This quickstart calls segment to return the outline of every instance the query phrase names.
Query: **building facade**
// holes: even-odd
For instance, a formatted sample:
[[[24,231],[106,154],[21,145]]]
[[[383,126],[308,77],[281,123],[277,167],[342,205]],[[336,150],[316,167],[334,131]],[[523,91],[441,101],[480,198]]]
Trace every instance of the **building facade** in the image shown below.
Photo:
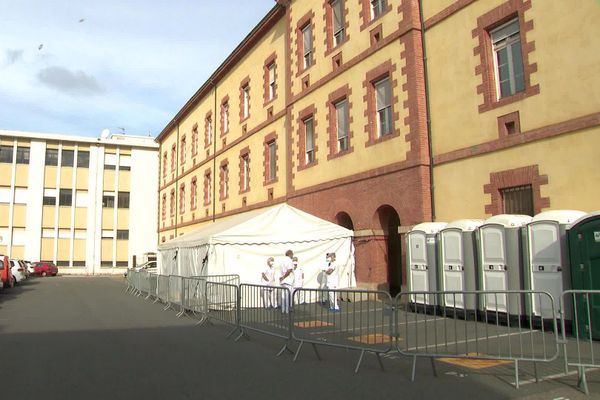
[[[13,258],[33,261],[53,261],[62,273],[87,274],[118,273],[132,263],[133,256],[142,257],[147,253],[156,251],[156,188],[158,165],[158,147],[151,137],[139,137],[127,135],[115,135],[100,139],[62,135],[9,131],[0,131],[0,253]]]
[[[536,212],[547,207],[592,210],[598,189],[571,188],[568,178],[580,172],[585,180],[599,180],[590,158],[576,157],[581,150],[588,156],[597,140],[599,102],[594,90],[599,62],[593,49],[591,16],[598,16],[598,6],[591,1],[578,12],[589,25],[575,29],[579,19],[565,11],[563,5],[517,0],[424,2],[417,0],[281,0],[273,8],[176,115],[156,139],[160,145],[159,204],[159,241],[164,242],[226,216],[277,203],[284,202],[355,231],[356,279],[362,287],[399,289],[404,283],[404,232],[422,221],[480,218],[503,212]],[[571,87],[557,78],[564,73],[581,80]],[[565,42],[557,38],[561,28],[570,32]],[[568,156],[567,168],[560,167],[555,161]],[[506,67],[503,56],[523,68]],[[559,60],[569,60],[558,70],[553,64]]]

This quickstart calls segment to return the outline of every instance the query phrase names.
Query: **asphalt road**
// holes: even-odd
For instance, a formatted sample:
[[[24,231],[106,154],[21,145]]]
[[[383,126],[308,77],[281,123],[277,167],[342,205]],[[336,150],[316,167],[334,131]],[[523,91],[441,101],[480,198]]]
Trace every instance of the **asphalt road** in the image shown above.
[[[587,398],[574,389],[574,378],[566,378],[525,385],[517,391],[509,384],[513,379],[508,369],[505,374],[477,371],[437,362],[438,377],[433,377],[428,361],[420,361],[416,381],[409,382],[412,360],[398,356],[383,358],[385,371],[380,370],[374,356],[366,356],[358,375],[352,372],[359,354],[355,351],[321,348],[322,361],[318,361],[309,348],[304,349],[297,362],[292,364],[291,355],[275,356],[282,344],[280,340],[257,334],[237,343],[225,338],[229,327],[218,325],[198,326],[195,321],[186,317],[177,318],[174,311],[163,311],[162,306],[124,293],[123,278],[95,277],[56,277],[33,279],[11,290],[0,291],[0,399],[192,399],[301,398],[352,399],[374,398],[423,399],[498,399],[517,398],[540,399],[570,399]],[[600,375],[596,371],[587,377],[594,396],[600,397]]]

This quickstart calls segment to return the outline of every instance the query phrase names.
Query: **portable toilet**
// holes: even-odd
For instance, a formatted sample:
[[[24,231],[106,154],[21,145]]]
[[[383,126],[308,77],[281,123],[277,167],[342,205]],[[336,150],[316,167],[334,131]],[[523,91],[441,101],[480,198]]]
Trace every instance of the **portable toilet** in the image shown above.
[[[477,291],[477,256],[475,236],[475,230],[483,224],[483,220],[471,219],[463,219],[448,223],[440,232],[439,237],[440,261],[440,291]],[[475,296],[471,295],[446,294],[442,300],[444,306],[459,309],[475,310],[477,306]]]
[[[567,232],[571,270],[571,282],[573,290],[600,290],[600,210],[583,216],[569,226]],[[591,337],[596,340],[600,340],[600,324],[591,321],[600,321],[600,295],[589,295],[588,299],[583,295],[577,295],[576,301],[577,323],[581,337]],[[589,299],[590,305],[586,304]]]
[[[478,269],[479,289],[487,291],[523,290],[521,235],[522,227],[531,221],[532,217],[525,215],[500,214],[489,218],[476,231],[478,243]],[[524,309],[521,299],[514,296],[509,296],[498,294],[488,294],[485,299],[479,299],[484,303],[479,306],[485,311],[490,311],[506,313],[513,315],[521,315]]]
[[[438,242],[437,235],[441,229],[445,227],[447,223],[437,222],[425,222],[415,226],[407,233],[407,261],[408,271],[407,278],[409,291],[438,291],[438,286],[437,247]],[[439,302],[433,294],[429,295],[414,295],[411,301],[415,303],[438,306]]]
[[[559,302],[562,291],[571,288],[571,272],[568,257],[568,247],[566,233],[567,227],[586,213],[581,211],[563,210],[544,211],[534,216],[532,220],[524,230],[524,254],[525,258],[524,269],[524,289],[549,293],[554,298],[554,317],[559,317]],[[527,302],[528,312],[538,317],[552,318],[552,306],[546,296],[533,296],[533,302]],[[571,307],[567,307],[568,312],[566,315],[567,319],[571,319]]]

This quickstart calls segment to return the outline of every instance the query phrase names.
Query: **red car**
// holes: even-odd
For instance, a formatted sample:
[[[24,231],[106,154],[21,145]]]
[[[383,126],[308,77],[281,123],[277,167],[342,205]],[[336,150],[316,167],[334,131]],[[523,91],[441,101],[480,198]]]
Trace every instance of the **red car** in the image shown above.
[[[34,274],[36,275],[40,275],[44,277],[50,275],[55,277],[58,273],[58,269],[56,265],[51,262],[35,262],[37,263],[33,263]]]
[[[8,256],[0,255],[0,279],[3,287],[5,288],[9,287],[13,287],[14,281],[12,276],[11,269]]]

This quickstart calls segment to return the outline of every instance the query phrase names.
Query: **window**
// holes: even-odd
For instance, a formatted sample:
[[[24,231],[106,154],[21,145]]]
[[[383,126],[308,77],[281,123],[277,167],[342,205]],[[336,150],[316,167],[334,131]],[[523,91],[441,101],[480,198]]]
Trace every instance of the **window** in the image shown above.
[[[90,151],[78,151],[77,156],[77,167],[84,168],[89,168],[90,155]]]
[[[73,167],[74,165],[74,150],[62,150],[61,166],[69,167]]]
[[[72,190],[70,189],[60,189],[59,196],[59,206],[71,206],[73,202],[73,198]]]
[[[222,104],[222,118],[223,124],[222,129],[223,127],[223,133],[227,133],[229,130],[229,105],[227,101]]]
[[[123,209],[128,209],[130,205],[130,193],[128,192],[118,192],[118,203],[117,207]]]
[[[205,173],[204,180],[204,204],[207,205],[211,203],[212,193],[212,182],[211,175],[210,171],[209,171]]]
[[[114,208],[115,204],[115,198],[114,194],[105,192],[103,196],[103,207],[106,208]]]
[[[303,121],[304,125],[305,143],[305,164],[309,164],[315,161],[314,135],[314,117],[309,117]]]
[[[45,188],[44,190],[43,197],[43,205],[56,205],[56,201],[58,192],[56,189]]]
[[[13,157],[13,146],[0,146],[0,163],[11,163],[12,165]]]
[[[180,209],[179,210],[180,214],[184,214],[185,212],[185,184],[181,184],[180,188],[179,199],[180,199],[179,204]]]
[[[501,189],[503,205],[503,212],[506,214],[520,214],[533,216],[534,214],[533,193],[531,184],[520,186]]]
[[[171,170],[174,171],[175,171],[176,167],[176,144],[173,144],[171,150]]]
[[[114,232],[111,228],[111,230],[102,230],[101,234],[101,238],[104,239],[113,239],[115,236]]]
[[[117,230],[116,240],[128,240],[129,238],[129,231],[127,230]]]
[[[348,102],[346,98],[334,104],[335,110],[336,125],[337,139],[337,151],[340,152],[347,150],[349,146],[348,129]]]
[[[182,165],[185,164],[186,158],[186,137],[185,135],[181,138],[180,151],[180,162]]]
[[[89,202],[88,201],[88,192],[86,191],[82,191],[78,190],[77,192],[76,190],[75,206],[78,208],[84,208],[88,207]]]
[[[197,154],[198,148],[198,128],[196,124],[192,130],[192,135],[191,150],[192,156],[195,156]]]
[[[58,164],[58,149],[46,149],[45,160],[45,165],[48,166],[57,166]]]
[[[344,10],[343,0],[333,0],[330,4],[332,9],[333,29],[333,47],[337,46],[344,42],[345,38]]]
[[[305,69],[311,66],[313,62],[312,34],[312,26],[310,22],[304,26],[301,30],[302,34],[303,52],[303,65],[304,69]]]
[[[510,96],[525,90],[525,86],[523,62],[518,19],[514,19],[490,32],[493,46],[497,87],[499,98]]]
[[[162,220],[164,221],[166,217],[166,213],[167,203],[166,193],[163,193],[162,198],[162,214],[161,212]]]
[[[190,191],[190,206],[191,210],[195,210],[197,207],[197,179],[198,178],[194,177],[191,182]]]
[[[276,158],[276,141],[272,141],[268,143],[267,142],[268,150],[268,180],[271,181],[275,180],[277,178],[276,173],[277,169]]]
[[[114,170],[116,169],[117,159],[117,155],[115,154],[110,154],[106,153],[104,157],[104,169],[107,170]]]
[[[3,203],[8,204],[11,202],[12,192],[10,187],[4,186],[0,186],[0,203]]]
[[[379,137],[393,133],[392,122],[391,89],[389,76],[385,78],[380,80],[374,84],[375,89],[377,120],[377,131]]]
[[[249,102],[250,98],[250,89],[249,85],[245,84],[241,89],[242,93],[241,92],[242,98],[242,119],[245,119],[249,117],[249,110],[250,106]]]
[[[175,213],[175,191],[176,190],[172,189],[170,195],[170,216],[173,217]]]
[[[229,191],[229,169],[228,164],[227,162],[223,162],[220,168],[220,199],[225,199],[228,197]]]
[[[130,171],[131,169],[131,156],[129,155],[121,155],[119,158],[119,170],[122,171]]]
[[[16,159],[16,163],[19,164],[29,164],[30,158],[30,148],[26,147],[18,147],[17,150]]]
[[[213,130],[212,117],[213,116],[209,115],[206,118],[206,124],[205,122],[206,130],[205,135],[206,139],[205,143],[205,147],[211,145],[213,141]]]
[[[168,158],[166,150],[163,154],[163,178],[165,178],[167,173],[167,166]]]
[[[386,1],[384,0],[370,0],[371,4],[371,14],[373,20],[383,14],[386,8]]]
[[[250,160],[249,155],[248,153],[241,155],[241,191],[244,192],[249,190],[250,188],[249,184],[250,182],[250,175],[249,177],[250,169]]]
[[[17,187],[15,188],[14,197],[14,203],[17,204],[27,204],[29,195],[28,189],[24,187]]]
[[[275,62],[273,62],[268,65],[267,70],[268,68],[268,98],[267,96],[268,101],[270,101],[274,99],[276,94],[276,66]]]
[[[42,238],[54,238],[55,234],[55,233],[54,229],[49,228],[46,228],[42,229]]]

